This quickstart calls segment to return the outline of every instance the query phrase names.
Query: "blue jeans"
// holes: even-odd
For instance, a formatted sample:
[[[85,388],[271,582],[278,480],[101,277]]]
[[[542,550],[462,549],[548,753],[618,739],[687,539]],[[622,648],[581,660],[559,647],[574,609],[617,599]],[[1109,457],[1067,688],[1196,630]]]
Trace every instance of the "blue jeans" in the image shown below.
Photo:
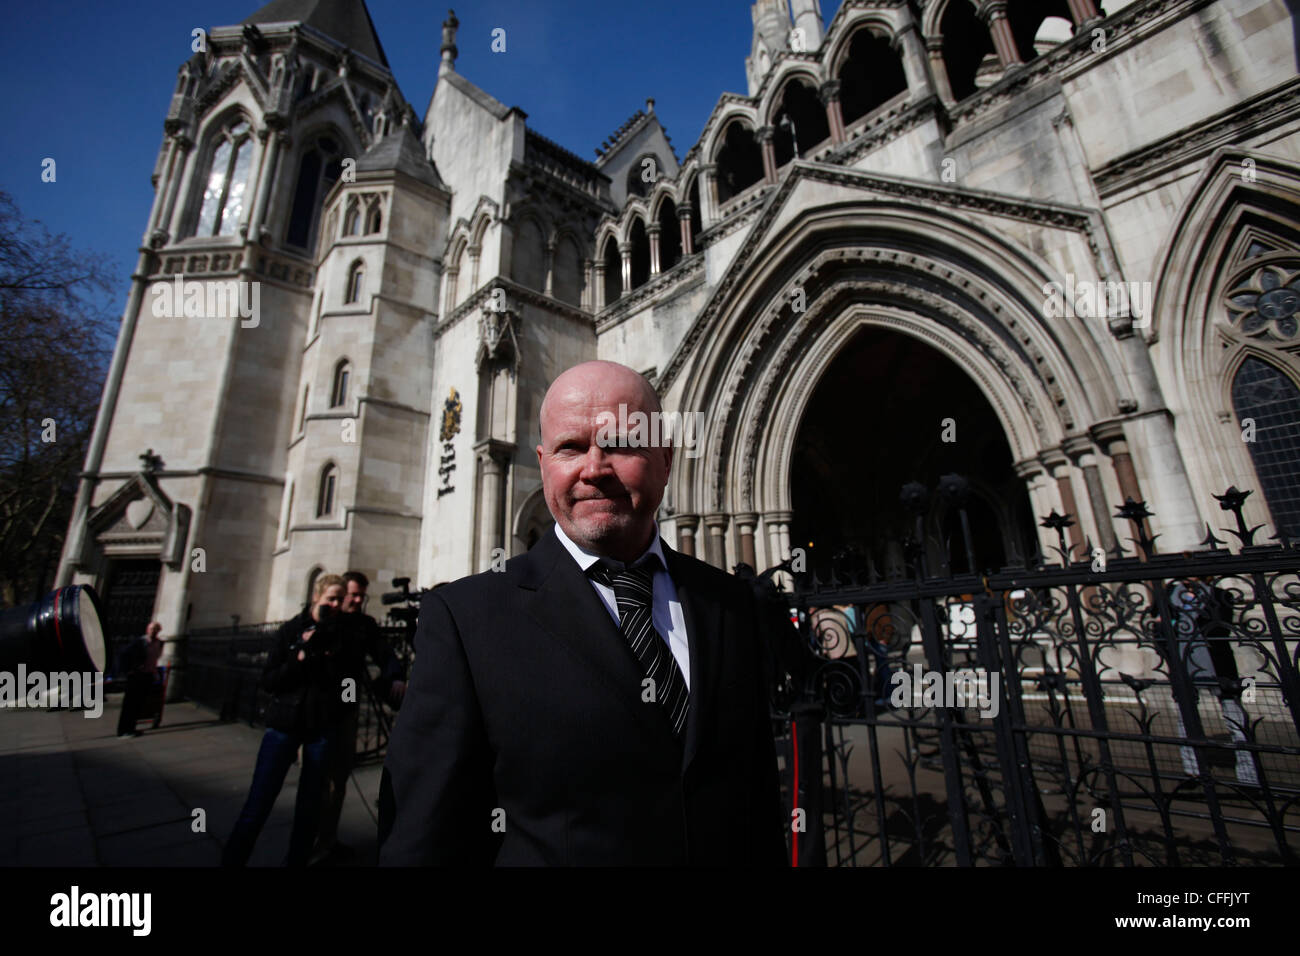
[[[333,739],[333,730],[322,731],[315,737],[286,733],[268,727],[261,743],[251,788],[247,799],[223,852],[222,866],[245,866],[263,826],[270,815],[298,748],[302,746],[302,761],[292,830],[285,866],[306,867],[316,835],[320,815],[322,792]]]

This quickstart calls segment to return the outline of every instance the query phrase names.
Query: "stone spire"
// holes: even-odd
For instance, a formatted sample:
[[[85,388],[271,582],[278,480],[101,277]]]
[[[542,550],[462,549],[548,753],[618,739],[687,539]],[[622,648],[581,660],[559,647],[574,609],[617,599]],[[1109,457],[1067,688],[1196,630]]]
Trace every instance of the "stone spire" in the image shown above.
[[[439,70],[439,74],[447,72],[454,72],[454,64],[458,54],[458,49],[455,42],[456,33],[459,23],[453,10],[448,10],[448,19],[444,21],[442,25],[441,60]]]
[[[751,11],[754,31],[750,56],[746,60],[746,70],[750,96],[755,95],[777,55],[788,48],[788,37],[792,30],[788,0],[757,0],[752,4]]]
[[[791,43],[792,47],[801,45],[805,48],[796,52],[812,52],[820,47],[824,32],[819,0],[791,0],[791,7],[795,28],[794,34],[799,38]]]

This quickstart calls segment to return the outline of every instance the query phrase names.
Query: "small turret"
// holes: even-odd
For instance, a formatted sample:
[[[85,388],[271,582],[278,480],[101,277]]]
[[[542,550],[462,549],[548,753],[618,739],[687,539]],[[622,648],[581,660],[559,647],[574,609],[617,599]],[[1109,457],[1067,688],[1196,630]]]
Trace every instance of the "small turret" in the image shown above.
[[[455,42],[456,33],[459,23],[453,10],[449,9],[448,14],[448,19],[443,22],[442,27],[441,60],[439,68],[439,75],[448,72],[454,72],[455,68],[454,64],[458,54],[458,49]]]

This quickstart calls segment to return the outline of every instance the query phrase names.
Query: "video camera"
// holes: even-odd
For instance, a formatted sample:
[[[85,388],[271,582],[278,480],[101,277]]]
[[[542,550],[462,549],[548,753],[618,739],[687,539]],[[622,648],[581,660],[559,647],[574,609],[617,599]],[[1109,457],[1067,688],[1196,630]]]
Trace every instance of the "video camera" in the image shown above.
[[[399,577],[393,579],[392,584],[398,590],[381,594],[381,602],[383,606],[402,605],[389,609],[388,616],[392,619],[400,622],[410,630],[414,630],[418,614],[420,601],[426,589],[420,589],[414,592],[410,590],[410,577]]]

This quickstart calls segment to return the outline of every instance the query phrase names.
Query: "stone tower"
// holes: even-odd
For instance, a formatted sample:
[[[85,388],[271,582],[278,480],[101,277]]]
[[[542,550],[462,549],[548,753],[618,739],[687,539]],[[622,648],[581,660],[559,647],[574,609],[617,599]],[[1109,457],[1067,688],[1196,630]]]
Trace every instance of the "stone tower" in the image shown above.
[[[166,633],[289,615],[301,597],[297,592],[268,604],[268,588],[290,573],[289,543],[306,537],[339,568],[354,561],[351,533],[357,526],[382,525],[394,547],[419,536],[411,530],[428,412],[428,393],[416,377],[370,376],[366,389],[344,387],[341,405],[330,404],[332,377],[344,359],[363,371],[380,355],[411,355],[410,364],[428,366],[410,342],[425,342],[438,270],[430,266],[445,223],[447,195],[419,145],[418,121],[400,94],[362,0],[273,0],[240,24],[195,34],[193,56],[181,66],[153,179],[155,193],[60,567],[60,584],[89,582],[107,594],[110,631],[135,632],[140,618],[160,620]],[[295,481],[329,459],[337,469],[330,511],[317,517],[317,489],[295,495]],[[348,300],[349,269],[358,261],[363,273],[355,300]],[[359,231],[343,236],[342,228],[352,207],[362,210]],[[364,476],[357,465],[362,447],[368,460]]]

